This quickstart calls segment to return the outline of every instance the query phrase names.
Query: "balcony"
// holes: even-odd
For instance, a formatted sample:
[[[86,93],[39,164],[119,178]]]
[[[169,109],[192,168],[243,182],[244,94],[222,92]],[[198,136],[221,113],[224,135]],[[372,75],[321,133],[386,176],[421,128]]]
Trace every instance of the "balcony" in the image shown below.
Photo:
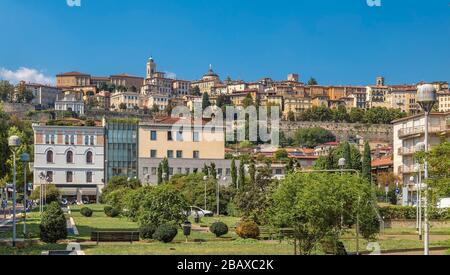
[[[425,126],[418,126],[416,127],[412,127],[401,129],[398,132],[399,137],[402,138],[413,135],[420,135],[424,134],[425,130]],[[430,126],[429,129],[429,133],[432,134],[441,134],[446,133],[450,131],[450,125],[445,125],[447,126]]]
[[[398,155],[403,155],[401,156],[407,155],[411,155],[415,154],[416,151],[415,148],[408,148],[402,147],[404,148],[399,148],[398,151]]]

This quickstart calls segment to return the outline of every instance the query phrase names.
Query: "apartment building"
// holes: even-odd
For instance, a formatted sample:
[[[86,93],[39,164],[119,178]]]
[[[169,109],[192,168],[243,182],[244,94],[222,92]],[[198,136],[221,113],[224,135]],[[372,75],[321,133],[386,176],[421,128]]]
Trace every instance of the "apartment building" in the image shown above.
[[[285,118],[287,118],[290,112],[294,113],[295,118],[297,119],[301,114],[303,112],[311,108],[312,108],[312,103],[310,98],[292,97],[287,97],[285,98],[284,99],[284,112],[283,114]]]
[[[420,110],[420,106],[416,102],[417,88],[393,88],[390,92],[388,96],[388,100],[390,103],[390,108],[397,109],[410,115],[416,115]]]
[[[215,163],[222,185],[231,181],[230,174],[230,161],[225,159],[225,134],[223,128],[219,128],[212,129],[205,126],[207,122],[205,119],[201,125],[184,118],[175,118],[169,117],[146,123],[140,123],[138,136],[139,142],[138,152],[139,156],[139,178],[143,183],[152,184],[157,183],[157,170],[159,165],[165,157],[169,160],[170,172],[170,176],[178,174],[187,174],[200,172],[206,163],[208,165]],[[187,127],[175,127],[182,124]]]
[[[118,110],[133,110],[138,109],[143,107],[143,102],[144,96],[138,93],[131,92],[125,91],[127,92],[117,92],[110,95],[110,105],[111,109]],[[126,109],[120,108],[122,107],[126,107]]]
[[[394,150],[394,173],[399,176],[404,187],[408,184],[409,178],[417,172],[416,163],[414,159],[414,155],[416,152],[416,144],[424,142],[425,122],[424,114],[417,114],[419,115],[412,116],[394,121],[394,138],[393,142]],[[429,131],[430,135],[429,140],[430,148],[444,141],[450,141],[450,112],[445,113],[433,113],[430,115],[429,126]]]
[[[54,106],[57,99],[61,94],[62,93],[61,89],[58,88],[53,86],[41,84],[33,83],[26,83],[22,81],[19,85],[24,85],[26,90],[30,91],[32,92],[34,97],[31,103],[35,106],[39,106],[42,108],[47,108],[52,107]]]
[[[55,184],[64,198],[75,199],[80,202],[84,199],[96,202],[104,186],[104,127],[98,127],[51,126],[40,124],[33,125],[34,137],[34,188],[38,187],[42,184]]]
[[[449,112],[450,110],[450,91],[446,90],[448,91],[444,91],[438,92],[438,108],[439,112]]]

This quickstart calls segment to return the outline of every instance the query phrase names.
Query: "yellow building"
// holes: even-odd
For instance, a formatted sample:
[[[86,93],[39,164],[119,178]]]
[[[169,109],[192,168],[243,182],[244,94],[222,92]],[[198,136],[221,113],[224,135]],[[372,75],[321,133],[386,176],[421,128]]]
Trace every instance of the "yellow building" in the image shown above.
[[[390,103],[390,108],[397,109],[401,110],[409,115],[414,115],[420,112],[420,106],[416,103],[417,89],[413,88],[414,89],[408,88],[410,89],[397,89],[393,90],[389,93],[387,98]]]
[[[291,97],[288,97],[284,98],[284,117],[287,118],[290,112],[293,112],[296,119],[300,116],[301,113],[311,108],[312,107],[312,103],[310,98]]]
[[[446,90],[448,91],[443,91],[438,93],[438,104],[439,112],[449,112],[450,110],[450,91]]]
[[[197,81],[193,81],[191,84],[191,88],[193,88],[198,87],[200,91],[202,94],[206,92],[206,93],[210,94],[214,91],[213,90],[216,85],[221,84],[220,77],[213,71],[212,66],[211,64],[208,72],[203,76],[201,80]]]
[[[170,176],[181,174],[199,173],[205,165],[215,164],[220,180],[224,182],[230,182],[230,161],[225,159],[225,137],[224,128],[216,129],[212,130],[204,125],[209,122],[204,120],[201,125],[197,125],[199,129],[194,126],[195,122],[189,121],[185,118],[177,118],[169,117],[150,122],[140,124],[138,138],[139,141],[138,148],[140,175],[141,180],[145,183],[156,183],[157,179],[157,170],[160,163],[167,157],[170,167],[169,172]],[[177,127],[176,124],[186,123],[187,128]]]
[[[60,74],[56,76],[56,87],[60,89],[72,89],[70,88],[89,86],[91,85],[91,77],[90,75],[78,72],[67,72],[69,73]]]

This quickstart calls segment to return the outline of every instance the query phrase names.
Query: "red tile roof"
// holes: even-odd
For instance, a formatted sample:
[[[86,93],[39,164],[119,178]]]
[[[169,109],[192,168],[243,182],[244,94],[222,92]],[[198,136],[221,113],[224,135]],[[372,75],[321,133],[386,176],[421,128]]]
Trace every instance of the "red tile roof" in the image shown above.
[[[383,157],[385,158],[376,159],[372,161],[372,167],[389,166],[393,166],[393,161],[391,157]]]
[[[72,72],[63,73],[58,75],[56,76],[89,76],[91,75],[82,73],[74,71]]]

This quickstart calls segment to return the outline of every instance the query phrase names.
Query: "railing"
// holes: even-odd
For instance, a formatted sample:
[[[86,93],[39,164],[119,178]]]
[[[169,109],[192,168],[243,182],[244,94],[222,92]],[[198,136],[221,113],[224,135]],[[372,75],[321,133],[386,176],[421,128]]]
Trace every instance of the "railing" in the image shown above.
[[[399,130],[398,134],[401,138],[402,137],[410,135],[423,134],[425,131],[425,127],[423,126],[419,126],[415,127],[411,127],[402,129]],[[429,129],[429,133],[435,133],[442,132],[450,130],[450,128],[447,124],[447,126],[430,126]]]
[[[415,148],[406,148],[402,147],[404,148],[399,148],[398,153],[400,155],[406,155],[415,154],[416,151]]]

